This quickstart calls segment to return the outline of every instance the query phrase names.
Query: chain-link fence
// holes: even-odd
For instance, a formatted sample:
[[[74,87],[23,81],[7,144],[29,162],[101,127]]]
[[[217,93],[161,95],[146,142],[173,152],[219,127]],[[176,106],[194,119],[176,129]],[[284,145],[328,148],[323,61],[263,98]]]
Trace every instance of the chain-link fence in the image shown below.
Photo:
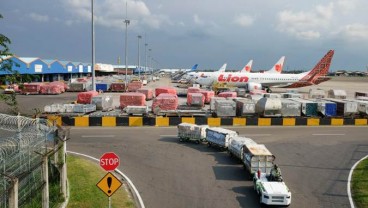
[[[56,136],[56,128],[48,120],[39,118],[33,119],[26,117],[0,114],[0,171],[1,175],[0,184],[0,207],[9,207],[12,190],[17,180],[17,204],[21,207],[34,198],[36,193],[40,193],[40,190],[44,188],[45,184],[45,173],[53,171],[46,171],[43,167],[45,157],[49,159],[47,163],[48,169],[57,167],[57,163],[56,159],[51,157],[61,148],[60,143]],[[56,173],[53,177],[48,174],[47,178],[59,177]]]

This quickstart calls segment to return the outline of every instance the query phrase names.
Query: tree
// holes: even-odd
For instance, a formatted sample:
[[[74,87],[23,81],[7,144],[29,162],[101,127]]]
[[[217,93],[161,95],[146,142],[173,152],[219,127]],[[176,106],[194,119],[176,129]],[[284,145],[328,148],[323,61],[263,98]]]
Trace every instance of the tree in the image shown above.
[[[13,55],[10,53],[9,46],[11,42],[9,38],[2,34],[0,34],[0,71],[3,71],[12,72],[12,74],[8,76],[7,76],[10,82],[11,81],[16,80],[16,76],[12,71],[12,67],[13,63],[10,59],[6,59],[6,57]],[[12,112],[12,113],[16,114],[18,111],[18,107],[15,93],[10,95],[4,94],[0,94],[0,101],[2,101],[6,103],[10,108]],[[0,19],[4,18],[3,17],[0,13]]]

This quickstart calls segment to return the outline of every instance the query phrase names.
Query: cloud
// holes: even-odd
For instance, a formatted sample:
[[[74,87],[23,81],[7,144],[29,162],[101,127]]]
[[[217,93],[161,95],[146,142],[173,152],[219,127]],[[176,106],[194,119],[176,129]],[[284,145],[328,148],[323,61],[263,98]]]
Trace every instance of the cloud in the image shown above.
[[[243,27],[247,27],[252,25],[254,21],[254,18],[243,14],[240,15],[236,17],[235,16],[234,23],[239,25]]]
[[[347,14],[355,10],[357,6],[357,1],[355,0],[339,0],[338,2],[337,0],[337,5],[339,9],[343,14]]]
[[[130,23],[131,27],[135,27],[142,24],[155,29],[159,29],[163,24],[169,24],[170,22],[168,18],[164,15],[160,15],[152,14],[147,6],[143,1],[137,0],[129,0],[125,1],[117,0],[106,0],[102,1],[95,1],[94,8],[95,20],[96,24],[98,24],[107,27],[119,29],[124,28],[125,24],[122,22],[127,18],[132,21]],[[91,8],[90,1],[80,0],[64,0],[65,9],[70,12],[73,16],[73,18],[65,21],[66,25],[76,24],[82,21],[90,21],[91,17]]]
[[[278,15],[278,27],[279,31],[288,33],[288,34],[296,37],[302,39],[316,39],[321,37],[321,31],[330,26],[332,20],[334,9],[334,4],[330,2],[327,6],[322,5],[318,5],[311,11],[302,11],[296,12],[288,10],[281,11]]]
[[[39,22],[47,22],[49,21],[49,17],[47,15],[43,15],[35,13],[30,13],[29,16],[32,20]]]
[[[368,25],[366,25],[359,23],[353,23],[355,24],[350,24],[343,27],[341,31],[341,34],[349,40],[368,40]]]
[[[198,15],[196,14],[194,14],[193,19],[194,19],[194,23],[198,25],[204,25],[204,21],[200,19]]]

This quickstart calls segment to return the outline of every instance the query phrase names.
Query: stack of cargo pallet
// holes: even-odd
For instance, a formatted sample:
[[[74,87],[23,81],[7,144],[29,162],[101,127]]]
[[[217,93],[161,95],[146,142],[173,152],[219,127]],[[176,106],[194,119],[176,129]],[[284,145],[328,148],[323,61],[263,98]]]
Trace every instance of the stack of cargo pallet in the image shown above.
[[[198,87],[189,87],[187,91],[188,95],[190,93],[197,93],[201,91],[202,90]]]
[[[218,97],[225,97],[223,98],[232,97],[237,97],[237,93],[235,92],[222,92],[218,94]]]
[[[128,92],[126,93],[122,93],[120,96],[120,108],[123,109],[128,106],[145,106],[146,104],[146,97],[144,94],[136,92]]]
[[[42,83],[24,83],[23,88],[21,91],[21,94],[39,94],[40,90],[42,85],[45,85]]]
[[[203,94],[201,93],[188,93],[187,98],[187,105],[190,106],[197,106],[204,107],[205,98]]]
[[[82,92],[78,93],[77,98],[77,103],[82,104],[91,104],[92,100],[92,97],[97,96],[100,94],[96,91],[89,91],[87,92]]]
[[[142,88],[143,85],[141,81],[134,81],[130,83],[129,82],[127,87],[129,92],[135,92],[139,89]]]
[[[40,94],[47,94],[54,95],[61,94],[62,92],[62,88],[60,86],[56,85],[45,84],[41,86],[40,87]]]
[[[115,92],[125,92],[126,85],[124,85],[126,84],[121,82],[117,82],[115,83],[111,83],[110,87],[110,91]]]
[[[164,93],[166,94],[170,94],[177,95],[177,92],[175,88],[171,87],[158,87],[160,88],[155,88],[155,95],[157,98],[160,94]]]
[[[54,85],[59,86],[62,93],[63,93],[68,90],[68,85],[66,83],[58,81],[52,81],[54,82],[50,82],[49,85],[54,86]]]
[[[167,93],[160,93],[153,101],[152,106],[152,110],[155,114],[161,110],[176,110],[178,106],[178,98],[176,95]]]
[[[137,92],[144,94],[145,94],[146,98],[146,100],[152,100],[153,98],[153,90],[151,89],[138,89]]]
[[[203,94],[205,98],[205,104],[209,104],[211,102],[211,98],[215,96],[215,92],[213,91],[208,91],[200,90],[202,91],[198,91]]]

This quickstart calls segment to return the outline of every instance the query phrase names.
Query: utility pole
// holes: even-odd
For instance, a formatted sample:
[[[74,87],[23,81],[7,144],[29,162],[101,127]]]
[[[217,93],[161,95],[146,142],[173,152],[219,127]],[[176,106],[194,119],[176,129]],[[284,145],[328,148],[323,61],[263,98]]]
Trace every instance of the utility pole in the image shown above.
[[[91,0],[91,4],[92,22],[92,90],[95,91],[96,91],[95,78],[95,36],[94,19],[94,0]]]
[[[139,75],[139,81],[140,79],[140,39],[143,37],[140,35],[136,36],[138,37],[138,68],[137,66]]]
[[[130,20],[127,19],[127,1],[126,4],[126,20],[125,18],[124,22],[126,26],[125,35],[125,86],[127,86],[127,67],[128,69],[127,62],[127,44],[128,28],[127,30],[129,23],[130,25]]]

